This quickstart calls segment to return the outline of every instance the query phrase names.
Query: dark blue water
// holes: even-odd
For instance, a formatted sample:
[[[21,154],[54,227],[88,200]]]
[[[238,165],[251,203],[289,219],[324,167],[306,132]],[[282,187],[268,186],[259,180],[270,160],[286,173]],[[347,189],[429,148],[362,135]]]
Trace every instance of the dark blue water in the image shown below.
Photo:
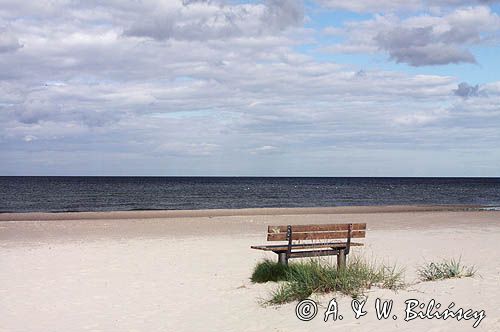
[[[55,211],[100,211],[123,210],[176,209],[251,208],[256,207],[310,207],[368,205],[461,204],[500,206],[500,178],[321,178],[221,177],[0,177],[0,212]]]

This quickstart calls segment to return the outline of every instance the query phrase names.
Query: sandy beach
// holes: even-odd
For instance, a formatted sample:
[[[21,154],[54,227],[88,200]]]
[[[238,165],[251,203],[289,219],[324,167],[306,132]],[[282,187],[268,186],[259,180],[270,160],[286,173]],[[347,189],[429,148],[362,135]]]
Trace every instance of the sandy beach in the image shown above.
[[[113,212],[38,214],[0,214],[0,332],[47,331],[362,331],[471,331],[474,320],[416,319],[404,322],[405,301],[412,298],[426,304],[433,299],[446,308],[453,302],[455,308],[484,310],[486,317],[475,330],[482,331],[500,331],[500,211],[482,211],[469,207],[358,207],[336,208]],[[312,297],[320,304],[318,316],[309,322],[300,321],[295,315],[296,302],[279,306],[267,306],[262,304],[277,287],[276,283],[252,284],[249,279],[255,264],[266,257],[276,259],[275,254],[250,249],[251,245],[266,244],[266,225],[341,223],[367,222],[367,236],[364,247],[355,248],[353,254],[405,268],[406,288],[397,292],[374,288],[367,292],[366,316],[356,319],[351,308],[351,298],[335,293]],[[429,261],[460,257],[464,264],[475,265],[478,271],[474,277],[430,282],[418,282],[416,271],[419,265]],[[377,298],[394,301],[394,312],[398,319],[377,319],[373,305]],[[337,300],[342,320],[323,322],[323,313],[332,298]]]

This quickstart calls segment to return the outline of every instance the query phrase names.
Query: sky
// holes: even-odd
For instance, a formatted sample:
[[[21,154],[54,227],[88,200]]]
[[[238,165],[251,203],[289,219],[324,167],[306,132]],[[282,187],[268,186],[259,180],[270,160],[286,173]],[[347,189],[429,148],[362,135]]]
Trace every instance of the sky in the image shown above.
[[[470,0],[264,0],[260,1],[212,0],[68,0],[34,1],[0,0],[0,175],[267,176],[500,176],[500,0]]]

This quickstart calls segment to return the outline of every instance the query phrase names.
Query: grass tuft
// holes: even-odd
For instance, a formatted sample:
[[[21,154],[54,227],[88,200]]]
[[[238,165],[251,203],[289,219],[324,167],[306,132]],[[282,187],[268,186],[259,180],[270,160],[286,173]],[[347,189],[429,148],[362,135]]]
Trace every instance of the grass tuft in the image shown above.
[[[257,265],[252,276],[252,281],[256,282],[277,281],[284,281],[273,293],[269,304],[279,304],[308,298],[314,293],[340,292],[355,298],[363,295],[365,291],[373,286],[392,289],[398,289],[404,286],[403,279],[403,271],[397,268],[368,262],[360,258],[350,258],[350,262],[345,269],[337,270],[337,266],[318,259],[290,263],[288,267],[275,267],[279,264],[267,260]]]
[[[429,281],[445,279],[454,278],[470,277],[474,276],[476,272],[476,268],[473,266],[466,266],[462,264],[460,259],[457,260],[453,259],[447,259],[440,262],[433,262],[427,263],[420,267],[417,271],[419,276],[422,281]]]
[[[255,283],[263,283],[271,281],[275,282],[285,280],[287,270],[290,268],[288,267],[273,261],[267,259],[261,262],[260,262],[255,266],[254,271],[251,277],[251,281]]]

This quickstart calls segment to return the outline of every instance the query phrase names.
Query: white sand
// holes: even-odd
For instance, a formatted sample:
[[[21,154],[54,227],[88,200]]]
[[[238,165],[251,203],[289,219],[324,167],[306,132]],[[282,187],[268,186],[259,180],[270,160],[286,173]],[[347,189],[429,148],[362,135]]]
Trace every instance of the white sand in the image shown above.
[[[174,216],[152,219],[108,219],[106,213],[101,220],[10,221],[4,215],[0,225],[0,331],[255,331],[472,331],[473,321],[439,320],[424,320],[404,321],[405,299],[416,298],[426,302],[434,298],[446,308],[451,301],[463,309],[485,310],[486,316],[476,331],[500,331],[500,211],[451,212],[447,211],[358,213],[354,210],[318,214],[313,210],[283,210],[278,213],[240,216],[204,217]],[[309,322],[299,321],[295,316],[295,303],[274,307],[264,307],[258,302],[269,298],[269,292],[278,286],[273,283],[257,285],[248,281],[254,264],[264,257],[276,258],[274,254],[249,249],[250,245],[265,244],[266,224],[346,222],[368,222],[366,247],[353,249],[356,253],[406,267],[406,282],[415,283],[417,266],[425,261],[461,256],[464,263],[477,265],[478,273],[475,277],[434,282],[418,283],[396,293],[388,290],[373,289],[368,292],[367,315],[356,321],[350,308],[350,298],[337,294],[315,297],[323,307],[332,298],[337,298],[344,320],[324,323],[322,317],[325,308],[320,306],[318,317]],[[377,297],[395,300],[393,312],[398,320],[377,320],[374,310],[374,302]]]

